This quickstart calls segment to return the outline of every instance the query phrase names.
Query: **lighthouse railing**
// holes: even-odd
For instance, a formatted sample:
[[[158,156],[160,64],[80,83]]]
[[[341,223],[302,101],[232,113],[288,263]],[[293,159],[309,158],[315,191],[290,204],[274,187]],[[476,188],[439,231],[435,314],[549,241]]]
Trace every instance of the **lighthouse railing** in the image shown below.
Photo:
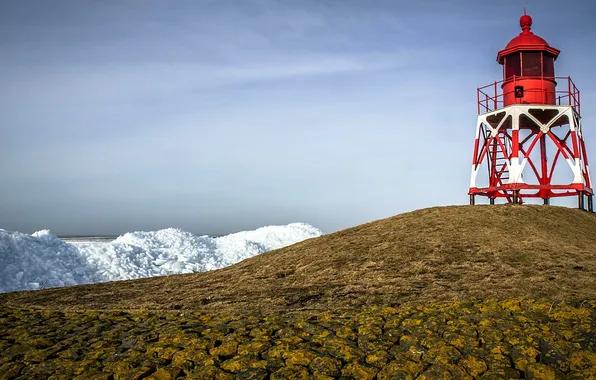
[[[540,92],[544,94],[544,100],[541,104],[567,105],[573,106],[578,113],[580,113],[580,91],[569,76],[565,77],[559,76],[555,77],[513,76],[513,77],[483,86],[477,89],[477,104],[478,114],[481,114],[494,111],[505,106],[505,99],[510,99],[513,94],[514,90],[507,92],[503,92],[503,85],[513,82],[513,86],[508,87],[514,89],[516,85],[524,86],[524,93]],[[540,79],[542,84],[546,81],[555,82],[555,87],[554,94],[551,90],[547,95],[547,91],[543,86],[537,87],[528,82],[529,78],[531,80]],[[519,99],[519,104],[524,104],[523,99]]]

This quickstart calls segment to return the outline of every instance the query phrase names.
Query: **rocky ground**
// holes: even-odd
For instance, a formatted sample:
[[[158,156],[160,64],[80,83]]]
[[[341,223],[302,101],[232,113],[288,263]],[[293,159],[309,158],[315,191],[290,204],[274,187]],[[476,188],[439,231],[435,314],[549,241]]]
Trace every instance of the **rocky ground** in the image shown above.
[[[0,311],[0,379],[173,379],[177,378],[198,379],[406,379],[471,378],[580,379],[596,378],[596,301],[572,305],[525,300],[437,304],[426,307],[367,307],[354,312],[303,311],[262,315],[257,314],[229,316],[183,311],[67,311],[8,309]]]

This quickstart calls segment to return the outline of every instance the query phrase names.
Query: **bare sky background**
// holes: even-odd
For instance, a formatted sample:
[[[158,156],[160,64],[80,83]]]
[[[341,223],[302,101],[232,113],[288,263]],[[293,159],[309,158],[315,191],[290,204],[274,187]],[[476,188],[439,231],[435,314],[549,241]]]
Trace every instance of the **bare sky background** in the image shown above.
[[[476,116],[476,87],[501,79],[501,70],[495,55],[520,31],[518,21],[525,5],[534,20],[533,31],[563,51],[556,64],[557,75],[571,75],[582,92],[583,119],[589,157],[596,163],[596,40],[596,1],[513,1],[255,0],[230,1],[212,0],[2,0],[0,4],[0,228],[29,232],[47,228],[57,234],[118,234],[130,231],[177,227],[194,233],[217,234],[297,221],[308,222],[328,232],[422,207],[466,203]]]

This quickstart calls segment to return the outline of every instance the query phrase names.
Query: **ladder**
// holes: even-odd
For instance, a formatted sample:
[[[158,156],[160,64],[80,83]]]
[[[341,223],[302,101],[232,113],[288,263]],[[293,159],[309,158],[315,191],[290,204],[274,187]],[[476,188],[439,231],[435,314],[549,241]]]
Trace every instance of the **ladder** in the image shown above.
[[[490,178],[494,179],[490,187],[507,185],[510,177],[507,162],[511,153],[510,141],[505,138],[505,153],[495,138],[490,144],[488,149],[489,159],[489,174]],[[513,192],[502,190],[507,199],[508,204],[513,202]],[[523,201],[520,194],[518,197],[520,205]]]
[[[494,140],[489,147],[489,151],[491,163],[490,167],[491,173],[491,177],[496,179],[496,183],[492,184],[494,186],[498,186],[503,185],[508,183],[509,177],[509,172],[507,164],[508,157],[504,153],[496,140]]]

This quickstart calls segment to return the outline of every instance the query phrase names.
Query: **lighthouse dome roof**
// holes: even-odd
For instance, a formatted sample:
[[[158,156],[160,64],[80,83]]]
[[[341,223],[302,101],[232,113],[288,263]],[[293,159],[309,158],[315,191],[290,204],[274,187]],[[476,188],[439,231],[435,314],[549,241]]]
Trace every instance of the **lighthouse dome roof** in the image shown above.
[[[504,49],[499,52],[497,59],[501,64],[503,57],[516,52],[529,50],[532,51],[545,51],[557,57],[560,51],[550,46],[546,40],[535,34],[531,31],[532,19],[529,15],[525,14],[520,18],[520,27],[522,28],[522,32],[508,43]]]
[[[527,34],[522,32],[517,36],[512,39],[506,46],[505,49],[508,49],[520,46],[535,45],[543,46],[548,47],[550,46],[546,40],[542,38],[531,32]]]

